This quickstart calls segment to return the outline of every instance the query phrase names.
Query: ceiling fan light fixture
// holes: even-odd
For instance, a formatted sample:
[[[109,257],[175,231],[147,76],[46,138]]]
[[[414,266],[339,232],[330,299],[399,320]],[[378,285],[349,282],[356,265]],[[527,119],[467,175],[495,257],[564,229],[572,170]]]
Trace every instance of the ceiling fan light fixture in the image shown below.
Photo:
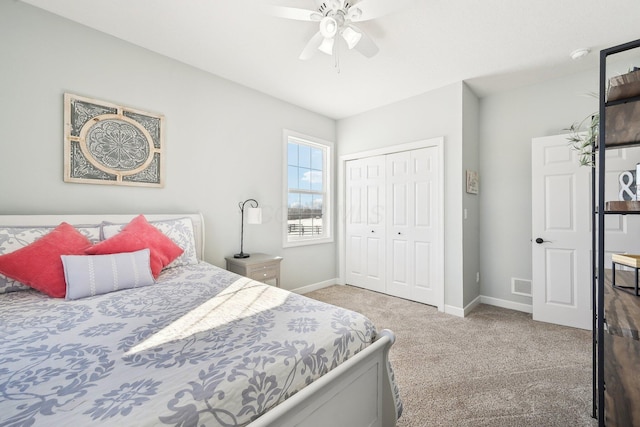
[[[348,9],[347,18],[350,20],[358,20],[362,15],[362,11],[360,8],[356,7],[352,7]]]
[[[335,59],[336,67],[339,71],[338,56],[345,46],[350,50],[355,50],[367,58],[371,58],[379,52],[379,48],[369,35],[355,24],[362,21],[368,21],[390,13],[404,4],[405,0],[394,1],[390,0],[316,0],[317,10],[303,8],[280,6],[273,6],[269,8],[275,16],[289,19],[305,21],[315,21],[318,31],[308,40],[299,56],[303,60],[309,59],[319,50]]]
[[[345,27],[341,34],[346,42],[349,49],[353,49],[358,43],[362,37],[362,34],[350,27]]]
[[[328,55],[332,55],[333,52],[334,40],[333,38],[324,38],[321,44],[319,45],[318,50]]]
[[[336,20],[332,17],[327,16],[322,19],[320,23],[320,31],[325,39],[329,38],[333,38],[336,34],[338,29],[338,25]]]

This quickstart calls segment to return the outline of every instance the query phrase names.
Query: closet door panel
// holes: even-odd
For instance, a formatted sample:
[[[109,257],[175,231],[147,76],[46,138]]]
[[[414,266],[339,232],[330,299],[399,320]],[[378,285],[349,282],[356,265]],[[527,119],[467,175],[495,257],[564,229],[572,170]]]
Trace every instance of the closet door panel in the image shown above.
[[[408,199],[409,187],[407,183],[392,183],[389,188],[391,192],[392,201],[389,208],[391,211],[391,227],[408,227],[408,213],[407,209],[408,205]]]
[[[433,289],[430,264],[427,262],[422,261],[432,259],[431,254],[431,244],[423,242],[415,242],[415,257],[414,262],[415,268],[414,272],[415,282],[414,286],[418,290],[424,292],[429,292]]]
[[[438,271],[443,262],[443,254],[433,249],[440,239],[438,231],[440,226],[439,209],[439,202],[441,195],[438,194],[439,175],[437,157],[437,150],[430,148],[411,151],[411,179],[414,190],[412,217],[412,235],[414,251],[414,257],[412,264],[415,281],[410,299],[428,304],[437,305],[440,295],[435,282],[443,279],[439,277]]]
[[[366,248],[365,252],[366,264],[366,278],[365,287],[375,291],[384,292],[385,271],[384,264],[380,262],[380,255],[384,253],[385,242],[380,238],[373,236],[369,236],[366,241]]]
[[[360,283],[366,280],[366,270],[364,267],[365,258],[363,252],[365,245],[365,237],[363,234],[363,230],[366,225],[365,221],[366,217],[366,207],[365,203],[366,199],[366,170],[362,161],[357,160],[346,163],[346,171],[347,182],[345,198],[346,206],[346,229],[345,244],[346,248],[345,279],[347,283]]]
[[[384,156],[354,160],[346,162],[346,244],[346,268],[345,275],[346,283],[376,291],[384,292],[386,276],[386,269],[384,264],[379,261],[385,257],[385,231],[386,214],[385,209],[386,199],[385,184],[386,176],[385,171]]]
[[[392,210],[393,214],[388,228],[387,239],[395,243],[387,250],[387,263],[389,272],[387,284],[387,292],[393,295],[429,304],[437,305],[437,292],[434,287],[434,274],[438,261],[432,249],[433,245],[437,238],[437,213],[434,198],[438,176],[435,159],[435,150],[427,148],[387,155],[387,168],[390,172],[387,182],[389,191],[393,197],[387,197],[388,203],[393,206]],[[398,251],[399,242],[403,242],[404,251]]]
[[[432,213],[429,207],[433,205],[432,192],[431,188],[433,183],[426,181],[428,182],[417,182],[415,186],[415,193],[413,196],[415,199],[415,227],[430,228],[432,227]]]
[[[391,250],[390,271],[391,281],[397,285],[395,286],[401,286],[408,287],[408,281],[406,263],[407,257],[409,250],[407,241],[403,239],[393,239],[391,244],[392,246]]]
[[[389,173],[387,180],[388,195],[387,200],[391,214],[388,224],[387,239],[391,243],[388,247],[386,260],[388,268],[387,293],[399,297],[410,298],[414,281],[412,264],[413,254],[411,232],[413,197],[413,185],[410,178],[410,163],[411,157],[410,152],[406,151],[387,155],[387,169]]]
[[[367,197],[366,201],[367,217],[366,229],[362,231],[367,237],[364,253],[367,267],[367,277],[362,287],[379,292],[385,292],[386,267],[383,261],[385,255],[386,243],[385,235],[386,215],[386,168],[384,156],[377,156],[366,159],[366,175]]]
[[[362,262],[363,258],[362,250],[363,244],[361,236],[353,235],[349,237],[347,244],[347,251],[350,255],[350,272],[352,275],[362,277],[364,273],[362,266]]]

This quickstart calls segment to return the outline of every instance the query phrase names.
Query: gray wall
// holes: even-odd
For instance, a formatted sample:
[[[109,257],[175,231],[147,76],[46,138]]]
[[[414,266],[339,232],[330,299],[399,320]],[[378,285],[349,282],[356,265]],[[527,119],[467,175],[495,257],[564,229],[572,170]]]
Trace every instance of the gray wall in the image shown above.
[[[480,214],[479,208],[481,195],[484,190],[482,180],[482,175],[479,175],[480,183],[480,189],[478,195],[466,193],[466,171],[469,170],[479,172],[479,112],[480,101],[466,85],[463,88],[463,109],[462,137],[463,145],[462,170],[464,180],[463,184],[465,188],[462,192],[463,202],[463,208],[468,213],[465,219],[463,210],[463,286],[464,290],[463,307],[468,307],[480,294],[480,284],[477,278],[480,268],[479,248],[480,244],[479,236]]]
[[[480,241],[481,295],[529,305],[532,298],[511,294],[511,277],[530,280],[532,276],[531,259],[532,252],[531,231],[531,138],[567,133],[566,128],[597,110],[598,100],[587,93],[598,91],[598,71],[594,70],[539,84],[521,88],[481,99],[480,142],[481,195],[480,200]]]
[[[0,1],[0,214],[85,213],[132,213],[203,212],[206,226],[206,260],[224,266],[224,257],[239,251],[240,225],[238,202],[253,197],[265,208],[263,225],[245,227],[245,248],[247,252],[263,251],[284,256],[282,277],[284,288],[295,288],[336,278],[335,243],[283,250],[281,243],[282,175],[282,129],[286,128],[331,141],[335,141],[335,121],[273,98],[16,1]],[[63,183],[63,95],[64,91],[166,115],[166,187],[161,189]]]

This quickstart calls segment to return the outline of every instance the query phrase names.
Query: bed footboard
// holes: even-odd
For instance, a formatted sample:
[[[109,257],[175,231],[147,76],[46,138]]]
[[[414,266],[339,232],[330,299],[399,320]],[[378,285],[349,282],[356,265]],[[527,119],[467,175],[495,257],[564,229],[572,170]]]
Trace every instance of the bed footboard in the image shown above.
[[[394,427],[397,420],[396,393],[388,361],[388,353],[396,337],[391,330],[382,330],[373,344],[286,400],[250,424],[249,427],[281,427],[290,426],[319,427],[333,426],[374,427]]]

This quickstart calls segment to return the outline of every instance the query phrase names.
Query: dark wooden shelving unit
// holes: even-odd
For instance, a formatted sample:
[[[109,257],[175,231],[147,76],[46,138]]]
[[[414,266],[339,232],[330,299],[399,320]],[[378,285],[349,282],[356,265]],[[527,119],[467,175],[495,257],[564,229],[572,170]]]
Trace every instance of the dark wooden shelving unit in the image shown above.
[[[640,317],[640,297],[611,287],[611,266],[605,265],[605,217],[612,215],[639,215],[640,211],[600,210],[596,204],[605,205],[605,192],[606,150],[640,146],[640,141],[607,144],[607,110],[614,106],[640,102],[640,95],[607,102],[607,58],[620,53],[640,48],[639,40],[602,50],[600,54],[599,109],[600,118],[598,132],[600,141],[594,152],[595,167],[592,176],[592,230],[592,259],[594,270],[592,283],[593,291],[593,366],[593,416],[598,419],[599,426],[640,426],[640,341],[639,337]],[[634,277],[633,273],[617,270],[616,281],[631,283]],[[640,127],[640,117],[636,118]]]

